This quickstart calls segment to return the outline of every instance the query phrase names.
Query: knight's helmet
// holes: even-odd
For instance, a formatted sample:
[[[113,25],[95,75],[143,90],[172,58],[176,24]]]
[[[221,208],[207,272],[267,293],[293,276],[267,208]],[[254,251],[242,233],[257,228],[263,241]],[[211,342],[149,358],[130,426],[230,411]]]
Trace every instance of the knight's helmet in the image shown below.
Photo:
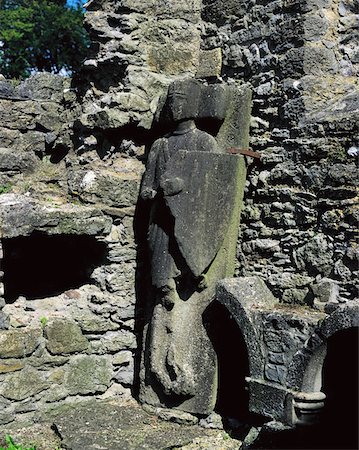
[[[168,114],[174,122],[191,119],[195,119],[198,115],[199,106],[201,95],[201,84],[194,79],[188,78],[189,79],[179,80],[174,82],[169,86],[168,91],[165,108],[167,109]]]

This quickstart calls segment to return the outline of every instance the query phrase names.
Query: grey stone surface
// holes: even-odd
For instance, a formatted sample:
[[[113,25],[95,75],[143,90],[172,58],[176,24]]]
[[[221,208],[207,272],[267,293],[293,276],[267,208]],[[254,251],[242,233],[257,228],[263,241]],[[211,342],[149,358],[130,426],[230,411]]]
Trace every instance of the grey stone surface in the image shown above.
[[[25,195],[11,194],[3,194],[0,199],[0,208],[1,234],[3,238],[11,238],[19,236],[26,236],[35,231],[47,232],[49,234],[64,234],[93,235],[104,234],[110,230],[111,224],[111,218],[104,216],[97,208],[89,208],[69,203],[65,203],[60,199],[56,198],[40,201]]]
[[[20,358],[32,354],[39,345],[42,337],[42,331],[39,326],[36,328],[28,328],[4,330],[0,331],[0,358]]]
[[[288,393],[286,389],[280,388],[282,387],[263,381],[251,380],[249,381],[250,399],[250,410],[253,412],[272,419],[284,422],[286,419],[286,398]]]
[[[237,323],[244,337],[247,347],[250,371],[251,375],[255,377],[261,377],[264,370],[264,358],[263,349],[260,343],[259,329],[256,323],[258,319],[256,316],[256,309],[258,308],[271,310],[276,305],[276,300],[260,278],[253,277],[248,277],[236,279],[227,279],[222,281],[217,284],[216,293],[216,300],[224,305],[233,316]]]
[[[89,343],[86,337],[82,334],[81,329],[76,323],[68,320],[63,320],[53,320],[48,323],[45,328],[45,335],[47,340],[46,345],[49,352],[53,354],[66,354],[80,352],[88,348]]]
[[[112,365],[107,357],[103,356],[81,355],[71,360],[68,371],[65,378],[65,385],[70,395],[87,394],[103,392],[109,387],[113,374]]]
[[[352,197],[347,187],[351,182],[341,181],[339,190],[330,183],[330,173],[341,173],[340,164],[344,164],[348,171],[353,160],[347,153],[356,135],[358,105],[355,100],[358,87],[355,80],[358,65],[352,52],[354,35],[353,3],[338,6],[331,2],[312,2],[308,4],[275,2],[264,4],[236,4],[237,12],[231,2],[204,2],[203,12],[206,25],[204,30],[202,47],[208,49],[221,48],[223,52],[223,65],[222,76],[237,79],[245,78],[253,88],[253,115],[250,146],[262,153],[261,164],[249,172],[243,215],[238,271],[240,275],[258,274],[267,281],[276,278],[270,289],[285,301],[311,304],[312,298],[304,286],[284,287],[281,281],[282,273],[292,274],[297,248],[305,246],[318,234],[324,239],[315,257],[309,255],[303,269],[310,274],[319,273],[320,277],[333,276],[335,262],[342,259],[340,255],[343,239],[348,252],[353,246],[353,229],[343,201]],[[335,278],[339,283],[340,294],[348,298],[356,298],[356,290],[344,274],[345,269]],[[279,250],[272,253],[258,247],[255,252],[252,247],[264,239],[279,240]],[[345,264],[355,279],[357,275],[353,265],[347,259]],[[328,21],[327,11],[334,12]],[[344,138],[338,141],[339,134]],[[302,273],[298,267],[295,272]]]
[[[238,157],[233,155],[208,155],[204,152],[191,152],[179,151],[173,157],[163,177],[172,178],[178,177],[183,180],[186,189],[176,195],[170,195],[165,199],[175,220],[174,234],[182,254],[193,274],[197,277],[207,270],[222,245],[224,236],[229,226],[231,218],[231,208],[227,206],[235,203],[237,175],[239,164]],[[192,177],[195,172],[196,177]],[[223,211],[219,215],[218,211]]]
[[[63,405],[41,417],[39,423],[35,424],[16,422],[0,427],[0,446],[3,442],[3,433],[10,432],[16,443],[20,442],[28,446],[34,443],[39,450],[47,450],[51,447],[78,449],[96,449],[100,447],[106,450],[122,449],[127,450],[155,450],[171,448],[193,449],[197,448],[218,449],[236,449],[241,442],[231,438],[221,430],[206,430],[196,425],[181,425],[160,420],[157,416],[144,412],[135,402],[122,403],[111,401],[97,401],[93,400],[76,404]]]
[[[45,379],[44,375],[38,370],[28,366],[21,370],[9,375],[3,383],[0,389],[0,392],[2,396],[8,399],[17,401],[24,400],[41,392],[49,387],[49,383]]]
[[[24,366],[24,362],[21,360],[6,359],[0,361],[0,374],[14,372],[20,370],[25,367]]]
[[[322,402],[325,395],[322,391],[322,372],[326,354],[327,339],[341,330],[352,329],[358,326],[358,301],[348,301],[337,305],[334,310],[325,312],[321,309],[312,309],[307,306],[285,305],[272,298],[269,290],[259,278],[249,278],[229,279],[218,283],[216,299],[226,307],[237,323],[242,333],[247,347],[249,364],[249,375],[246,379],[249,386],[249,411],[295,426],[296,420],[292,413],[292,404],[293,396],[300,398],[302,391],[315,402],[319,398],[318,408],[322,407]]]
[[[16,88],[17,95],[35,100],[42,100],[60,102],[63,98],[65,89],[70,87],[70,79],[65,77],[55,75],[44,72],[40,72],[27,79]]]
[[[334,333],[356,322],[352,302],[357,296],[358,265],[355,238],[358,219],[355,153],[358,146],[358,91],[357,10],[355,0],[311,0],[307,2],[250,2],[225,0],[197,2],[116,1],[94,0],[88,4],[87,22],[93,44],[79,79],[73,80],[48,74],[38,74],[17,86],[12,82],[0,80],[0,164],[1,236],[6,239],[38,231],[51,234],[90,234],[106,241],[108,260],[90,274],[93,285],[31,302],[7,304],[0,313],[0,361],[2,384],[21,372],[23,365],[32,365],[55,381],[51,390],[41,391],[14,411],[10,402],[1,402],[2,422],[10,422],[17,416],[32,414],[31,408],[44,409],[47,397],[53,404],[69,395],[63,383],[73,353],[65,357],[48,355],[41,331],[33,343],[31,330],[39,327],[41,318],[76,321],[89,341],[89,347],[81,355],[106,356],[116,364],[115,355],[123,351],[134,351],[137,343],[134,331],[142,320],[142,309],[136,302],[136,272],[143,270],[141,248],[137,256],[133,223],[144,211],[135,207],[146,150],[157,136],[156,110],[171,81],[198,74],[215,75],[202,89],[199,124],[207,130],[212,127],[221,147],[250,147],[261,154],[260,162],[247,158],[248,170],[237,255],[236,276],[259,276],[277,298],[288,305],[283,310],[254,314],[256,323],[263,324],[264,357],[261,374],[277,380],[267,383],[287,383],[299,390],[309,355]],[[249,121],[248,99],[242,92],[254,94],[250,134],[241,130],[239,112]],[[122,386],[112,382],[104,395],[117,395]],[[321,316],[323,324],[306,343],[307,337]],[[114,371],[125,370],[126,364],[120,363]],[[63,372],[54,370],[62,365],[67,369]],[[290,373],[283,374],[289,363]]]
[[[34,171],[36,167],[38,160],[35,155],[31,152],[18,152],[14,153],[11,149],[4,148],[0,148],[0,171],[4,172],[15,173],[30,173]]]

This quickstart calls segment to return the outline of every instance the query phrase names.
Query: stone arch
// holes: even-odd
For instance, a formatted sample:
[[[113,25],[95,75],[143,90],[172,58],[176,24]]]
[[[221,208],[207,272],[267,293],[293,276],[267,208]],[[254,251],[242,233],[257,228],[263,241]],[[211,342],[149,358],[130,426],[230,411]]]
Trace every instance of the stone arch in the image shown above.
[[[336,333],[342,330],[359,327],[359,302],[351,301],[339,307],[330,315],[321,322],[306,343],[304,347],[295,354],[288,371],[287,383],[287,387],[296,391],[311,392],[319,392],[321,389],[320,377],[326,353],[327,340]]]
[[[249,375],[249,361],[247,347],[242,331],[231,313],[224,305],[217,301],[213,301],[207,309],[206,313],[206,317],[208,321],[207,331],[217,357],[217,376],[218,380],[215,410],[226,422],[226,418],[235,418],[242,422],[246,421],[249,413],[249,395],[246,383],[246,380]]]
[[[255,277],[248,277],[242,280],[240,279],[228,279],[222,282],[218,283],[216,297],[218,302],[224,305],[232,316],[241,331],[247,349],[249,366],[249,374],[251,378],[262,378],[265,358],[261,343],[261,339],[253,322],[255,319],[251,311],[252,304],[256,303],[258,298],[265,298],[265,296],[256,296],[257,292],[263,290],[267,295],[267,291],[263,281]]]

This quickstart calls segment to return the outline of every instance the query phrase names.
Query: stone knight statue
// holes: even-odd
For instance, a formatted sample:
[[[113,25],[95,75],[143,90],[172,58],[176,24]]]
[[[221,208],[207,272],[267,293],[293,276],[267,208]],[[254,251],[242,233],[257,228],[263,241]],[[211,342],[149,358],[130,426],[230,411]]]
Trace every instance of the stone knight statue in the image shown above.
[[[239,211],[245,175],[242,157],[226,154],[212,135],[196,127],[195,120],[199,115],[202,91],[201,84],[193,78],[175,82],[169,87],[166,108],[176,128],[172,133],[155,141],[150,150],[140,196],[151,203],[148,237],[153,293],[153,308],[144,331],[144,345],[140,380],[140,401],[153,406],[177,408],[194,414],[208,414],[213,410],[216,397],[216,356],[203,324],[203,313],[213,299],[215,282],[232,274],[238,227]]]
[[[201,91],[199,82],[192,80],[173,83],[170,87],[168,94],[168,106],[173,120],[177,125],[175,131],[170,135],[155,141],[150,151],[146,170],[143,181],[141,195],[145,199],[153,199],[153,203],[148,237],[151,254],[151,267],[152,283],[158,290],[158,295],[163,303],[169,308],[174,304],[178,295],[177,290],[181,283],[189,283],[192,274],[188,271],[184,260],[179,251],[174,235],[174,219],[166,204],[165,196],[172,196],[181,192],[185,188],[183,179],[176,177],[170,178],[165,175],[169,160],[180,150],[211,152],[220,153],[215,137],[198,129],[193,119],[197,116]],[[195,278],[191,282],[196,283]]]

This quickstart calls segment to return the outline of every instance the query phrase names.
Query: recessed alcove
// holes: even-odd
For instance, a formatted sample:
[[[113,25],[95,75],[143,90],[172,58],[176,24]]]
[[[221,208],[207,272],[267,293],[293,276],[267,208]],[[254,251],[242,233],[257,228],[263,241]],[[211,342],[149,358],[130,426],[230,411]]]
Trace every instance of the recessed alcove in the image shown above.
[[[322,414],[319,433],[323,446],[318,448],[339,449],[351,449],[358,448],[358,398],[359,394],[358,389],[359,363],[358,359],[359,345],[359,328],[351,328],[339,331],[329,338],[327,344],[327,354],[323,364],[322,377],[322,390],[326,395],[325,407]]]
[[[223,305],[215,301],[210,306],[206,312],[206,321],[208,321],[207,331],[212,343],[218,358],[218,389],[217,400],[215,411],[222,416],[225,426],[233,426],[248,423],[249,417],[249,407],[248,409],[249,396],[246,386],[245,376],[249,376],[249,365],[247,349],[242,333],[238,325],[229,312]]]
[[[77,288],[87,283],[91,282],[90,275],[94,268],[99,266],[106,261],[106,245],[92,236],[80,235],[48,235],[34,232],[31,236],[2,239],[4,257],[2,264],[5,299],[6,303],[12,303],[20,296],[24,296],[29,300],[54,296],[62,293],[67,290]]]
[[[332,449],[358,449],[358,379],[359,363],[358,359],[359,345],[359,329],[354,327],[338,331],[328,338],[326,355],[321,368],[321,390],[326,396],[323,409],[318,416],[318,423],[311,425],[300,425],[292,431],[285,433],[275,442],[276,446],[267,448],[288,449],[323,449],[327,450]]]

